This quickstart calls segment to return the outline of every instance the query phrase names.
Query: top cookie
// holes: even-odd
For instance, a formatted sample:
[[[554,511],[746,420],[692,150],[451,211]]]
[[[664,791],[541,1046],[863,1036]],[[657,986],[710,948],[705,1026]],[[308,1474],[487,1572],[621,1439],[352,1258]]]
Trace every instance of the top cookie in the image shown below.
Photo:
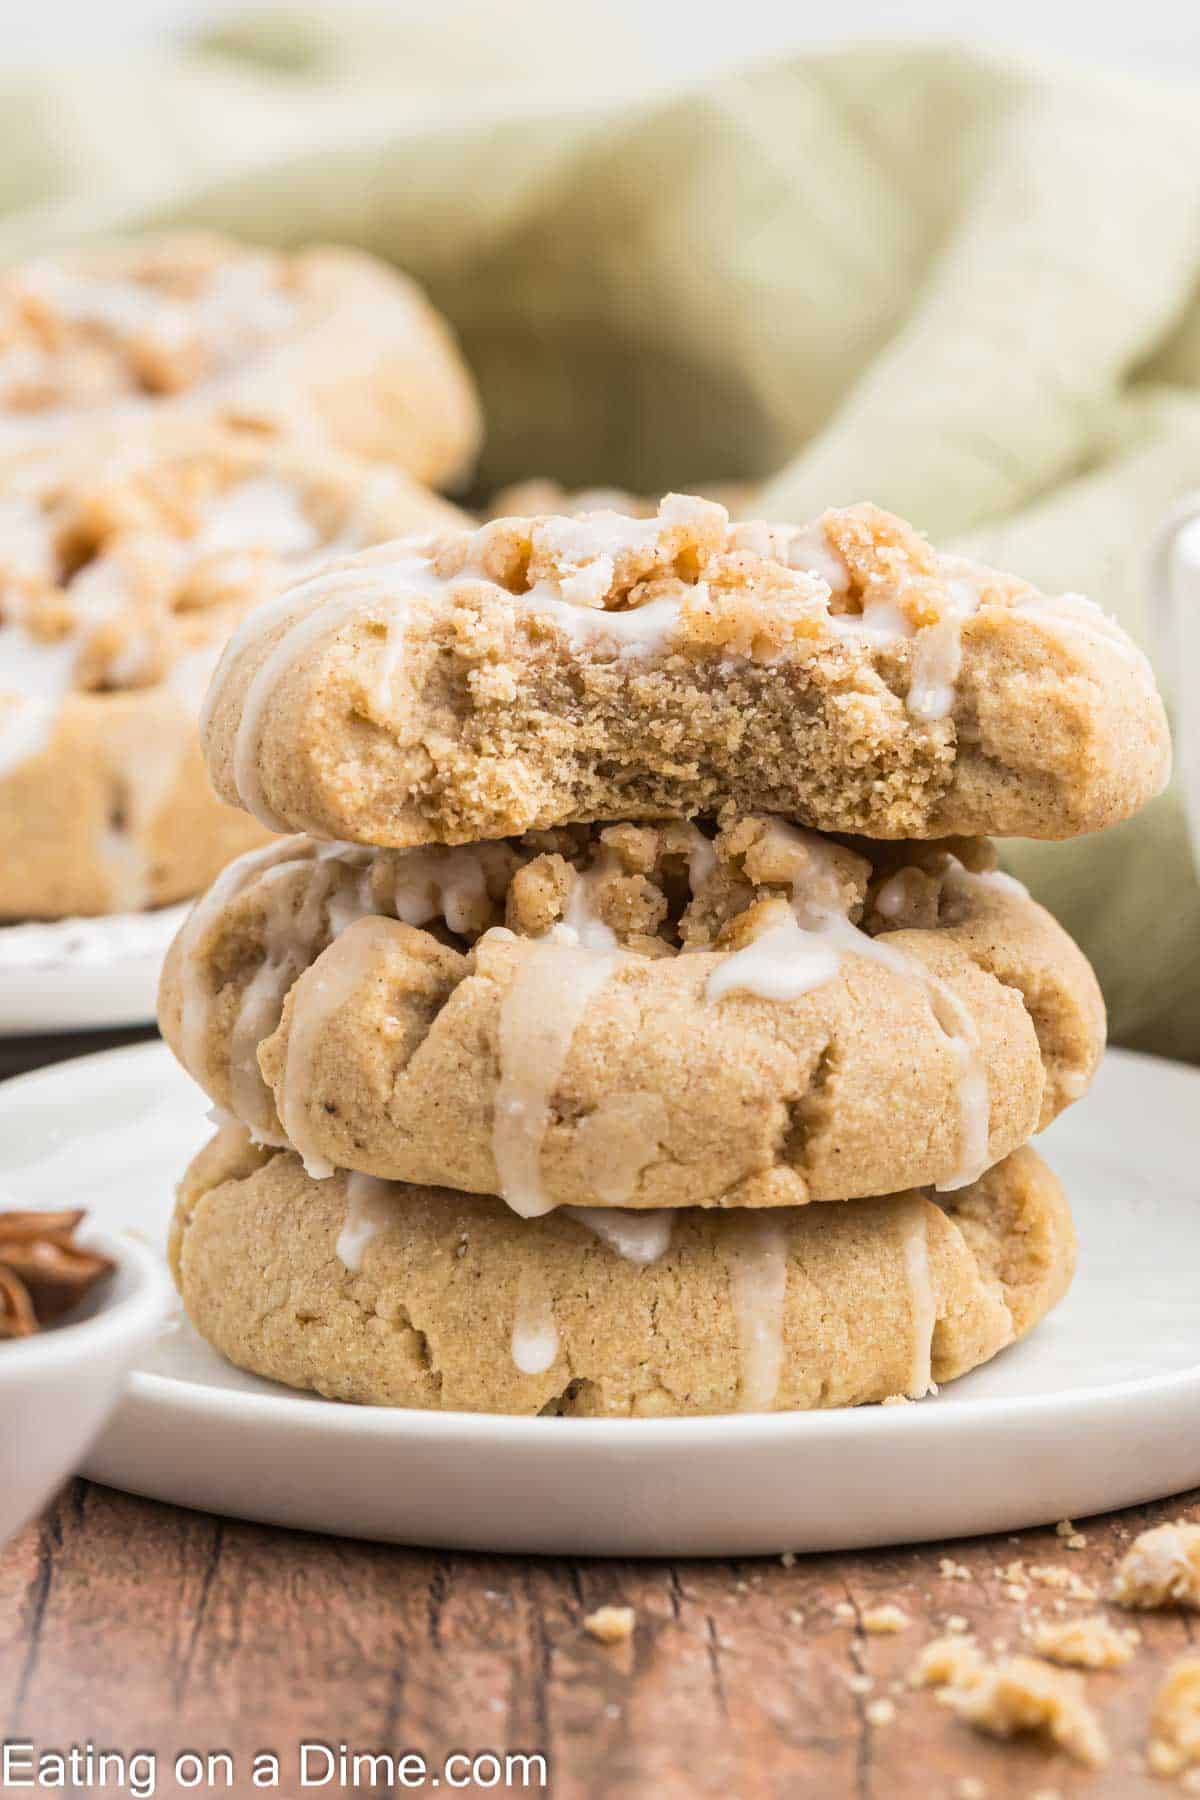
[[[670,495],[649,521],[601,511],[579,518],[499,519],[477,530],[386,546],[334,566],[246,620],[229,645],[208,698],[205,751],[216,790],[274,828],[393,848],[494,838],[567,823],[709,814],[727,805],[786,814],[814,828],[896,839],[988,834],[1062,839],[1126,817],[1163,786],[1169,767],[1168,727],[1148,663],[1120,628],[1080,596],[1044,597],[1027,583],[936,552],[904,523],[866,504],[828,513],[809,527],[733,524],[718,503]]]
[[[0,274],[0,447],[17,448],[71,431],[98,409],[136,417],[181,413],[262,431],[314,433],[336,448],[396,463],[422,482],[451,486],[468,472],[478,447],[482,427],[476,391],[446,324],[411,280],[374,258],[345,248],[318,247],[286,255],[197,233],[152,238],[28,262]]]

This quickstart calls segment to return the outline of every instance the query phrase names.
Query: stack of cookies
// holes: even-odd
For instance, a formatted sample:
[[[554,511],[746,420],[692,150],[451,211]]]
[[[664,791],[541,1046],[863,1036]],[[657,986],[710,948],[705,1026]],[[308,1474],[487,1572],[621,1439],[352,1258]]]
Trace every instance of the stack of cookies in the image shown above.
[[[219,1131],[182,1180],[170,1252],[178,1287],[197,1330],[239,1367],[346,1401],[521,1413],[632,1415],[812,1408],[919,1398],[1028,1333],[1067,1290],[1076,1251],[1066,1198],[1027,1140],[1086,1090],[1103,1047],[1103,1004],[1087,962],[1046,911],[999,871],[986,832],[1065,838],[1123,818],[1162,786],[1170,754],[1164,716],[1145,658],[1094,606],[935,552],[903,523],[866,505],[832,512],[807,528],[731,523],[716,502],[670,495],[647,520],[610,512],[514,519],[388,545],[333,563],[245,618],[226,650],[205,705],[205,753],[216,791],[287,837],[232,864],[195,908],[169,954],[159,1003],[163,1034],[215,1103]]]
[[[328,558],[407,532],[466,522],[421,483],[460,479],[477,449],[480,422],[472,383],[441,320],[404,277],[367,256],[333,249],[277,255],[194,233],[42,260],[0,273],[0,922],[141,911],[197,893],[233,855],[265,839],[259,824],[217,803],[203,773],[196,710],[222,645],[240,616]]]

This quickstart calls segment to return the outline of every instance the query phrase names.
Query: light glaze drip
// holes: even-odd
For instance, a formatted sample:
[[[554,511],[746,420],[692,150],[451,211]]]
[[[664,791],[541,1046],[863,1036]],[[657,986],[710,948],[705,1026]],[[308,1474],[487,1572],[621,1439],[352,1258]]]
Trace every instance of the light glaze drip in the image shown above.
[[[571,1207],[562,1208],[564,1216],[573,1219],[602,1240],[618,1257],[641,1266],[647,1266],[659,1260],[670,1247],[676,1215],[669,1209],[633,1211],[612,1207]]]
[[[263,872],[279,864],[299,861],[305,853],[304,839],[296,837],[249,852],[228,865],[195,904],[178,936],[178,953],[181,987],[180,1049],[186,1068],[203,1088],[211,1085],[210,1028],[215,996],[210,986],[201,952],[207,932],[218,922],[227,907]]]
[[[363,1266],[366,1250],[373,1241],[397,1222],[399,1214],[397,1190],[394,1184],[357,1172],[346,1175],[347,1211],[345,1221],[336,1243],[336,1255],[350,1273],[359,1273]]]
[[[412,850],[397,861],[393,899],[398,919],[414,928],[423,926],[441,918],[452,932],[465,936],[478,929],[478,919],[488,900],[487,875],[482,847],[459,847]]]
[[[332,1019],[375,965],[381,948],[396,929],[392,921],[376,917],[347,918],[344,908],[338,918],[343,930],[295,983],[283,1079],[277,1099],[279,1118],[288,1141],[302,1160],[307,1174],[316,1180],[333,1175],[335,1166],[324,1156],[315,1139],[311,1119],[315,1066],[323,1035]]]
[[[977,578],[967,565],[946,558],[944,564],[947,574],[951,566],[962,570],[958,575],[950,575],[945,584],[943,609],[940,618],[917,633],[906,705],[913,717],[933,722],[947,718],[953,711],[956,699],[956,686],[962,666],[962,630],[964,622],[979,609],[981,593]]]
[[[565,1066],[574,1036],[591,1000],[609,980],[622,957],[617,950],[591,950],[553,933],[529,946],[502,1001],[498,1029],[499,1075],[494,1102],[493,1149],[499,1192],[509,1206],[523,1217],[540,1216],[555,1205],[542,1184],[541,1161],[544,1138],[552,1118],[552,1100]]]
[[[121,539],[66,580],[65,592],[75,623],[63,637],[47,643],[25,630],[15,596],[5,595],[6,620],[0,626],[0,776],[37,755],[51,739],[80,662],[95,631],[121,614],[133,595],[128,548]],[[253,574],[253,553],[266,552],[293,563],[317,549],[320,536],[305,514],[297,488],[278,477],[262,475],[233,484],[201,507],[198,528],[191,537],[172,537],[165,529],[152,538],[156,557],[181,582],[198,559],[219,555],[232,559],[245,552]],[[55,580],[54,521],[33,493],[0,501],[0,559],[7,574],[28,571],[46,583]],[[163,678],[163,684],[192,712],[198,711],[203,690],[217,659],[217,646],[189,651]],[[142,685],[150,639],[135,632],[108,663],[109,678],[119,687]],[[128,844],[105,845],[123,903],[132,909],[143,903]],[[155,755],[139,759],[139,771],[153,770]],[[45,490],[49,474],[40,477]]]
[[[762,930],[751,943],[729,956],[710,976],[706,989],[709,1001],[716,1001],[731,992],[747,992],[772,1001],[789,1001],[834,979],[841,965],[841,955],[829,934],[804,928],[793,918]]]
[[[912,1336],[912,1349],[908,1381],[905,1391],[910,1399],[920,1399],[935,1389],[932,1377],[932,1348],[937,1319],[937,1306],[929,1263],[927,1202],[917,1200],[906,1225],[903,1244],[904,1266]]]
[[[709,978],[706,991],[710,1002],[732,992],[745,992],[780,1003],[795,999],[836,977],[844,955],[856,955],[879,963],[905,979],[918,981],[925,989],[934,1019],[957,1062],[956,1094],[959,1116],[957,1161],[952,1172],[937,1184],[939,1191],[952,1191],[977,1179],[989,1165],[990,1105],[986,1066],[973,1016],[950,985],[884,937],[873,937],[856,927],[844,911],[836,910],[830,850],[813,834],[776,826],[806,846],[809,853],[792,889],[793,919],[767,925],[750,943],[726,958]]]
[[[559,1336],[551,1299],[548,1293],[533,1277],[522,1277],[519,1289],[511,1340],[511,1350],[514,1363],[520,1372],[530,1375],[543,1374],[552,1367],[559,1353]]]
[[[738,1409],[742,1411],[772,1411],[777,1397],[784,1357],[783,1318],[787,1279],[786,1231],[783,1225],[763,1213],[730,1213],[721,1221],[727,1233],[726,1253],[732,1306],[739,1351]]]

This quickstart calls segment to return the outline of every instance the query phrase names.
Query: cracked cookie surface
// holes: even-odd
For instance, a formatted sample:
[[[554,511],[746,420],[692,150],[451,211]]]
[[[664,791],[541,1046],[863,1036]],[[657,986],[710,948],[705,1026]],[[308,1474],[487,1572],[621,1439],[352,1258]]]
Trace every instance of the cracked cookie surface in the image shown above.
[[[494,838],[575,821],[696,816],[728,804],[784,814],[814,828],[899,839],[987,833],[1060,839],[1123,819],[1165,784],[1170,756],[1165,716],[1147,661],[1115,623],[1080,596],[1046,597],[1019,580],[936,552],[905,524],[867,505],[832,511],[807,528],[731,522],[721,505],[670,495],[651,520],[615,514],[495,520],[476,531],[388,547],[330,569],[242,626],[221,662],[206,719],[206,754],[217,791],[274,828],[393,848]]]
[[[982,1363],[1032,1328],[1065,1293],[1073,1270],[1076,1241],[1058,1181],[1031,1150],[1019,1151],[962,1193],[936,1203],[919,1193],[764,1215],[686,1211],[672,1216],[656,1244],[642,1236],[621,1247],[598,1232],[593,1214],[520,1221],[498,1200],[401,1184],[367,1183],[345,1176],[313,1182],[293,1153],[253,1148],[243,1132],[229,1128],[196,1157],[181,1185],[169,1251],[175,1279],[193,1325],[218,1351],[242,1369],[343,1401],[491,1412],[626,1416],[834,1407],[920,1395]]]
[[[991,846],[977,842],[899,845],[830,840],[761,816],[732,816],[712,837],[689,824],[578,827],[468,848],[376,853],[293,838],[231,868],[195,910],[169,952],[160,995],[160,1027],[175,1053],[216,1102],[268,1141],[297,1148],[314,1174],[336,1168],[502,1196],[526,1215],[566,1205],[625,1208],[783,1206],[971,1181],[1083,1093],[1103,1049],[1103,1005],[1086,960],[1047,913],[993,866]]]

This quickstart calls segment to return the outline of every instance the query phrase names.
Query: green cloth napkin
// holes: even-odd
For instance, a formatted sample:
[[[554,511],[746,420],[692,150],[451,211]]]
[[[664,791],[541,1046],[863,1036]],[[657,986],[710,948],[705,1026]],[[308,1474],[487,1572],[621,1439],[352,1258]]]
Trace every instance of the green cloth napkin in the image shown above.
[[[489,428],[480,487],[539,473],[654,491],[720,477],[762,482],[760,511],[780,519],[867,497],[904,514],[933,536],[1049,585],[1089,592],[1151,649],[1144,574],[1148,543],[1169,506],[1200,481],[1200,113],[1194,92],[1013,60],[956,47],[862,47],[794,56],[680,91],[599,13],[544,1],[423,28],[361,13],[266,14],[232,21],[194,46],[101,67],[31,71],[0,84],[0,255],[12,256],[88,234],[189,221],[280,244],[343,238],[393,258],[417,276],[454,321],[483,389]],[[1069,846],[1010,844],[1005,859],[1065,921],[1101,973],[1116,1040],[1200,1060],[1200,894],[1176,789],[1129,824]]]

